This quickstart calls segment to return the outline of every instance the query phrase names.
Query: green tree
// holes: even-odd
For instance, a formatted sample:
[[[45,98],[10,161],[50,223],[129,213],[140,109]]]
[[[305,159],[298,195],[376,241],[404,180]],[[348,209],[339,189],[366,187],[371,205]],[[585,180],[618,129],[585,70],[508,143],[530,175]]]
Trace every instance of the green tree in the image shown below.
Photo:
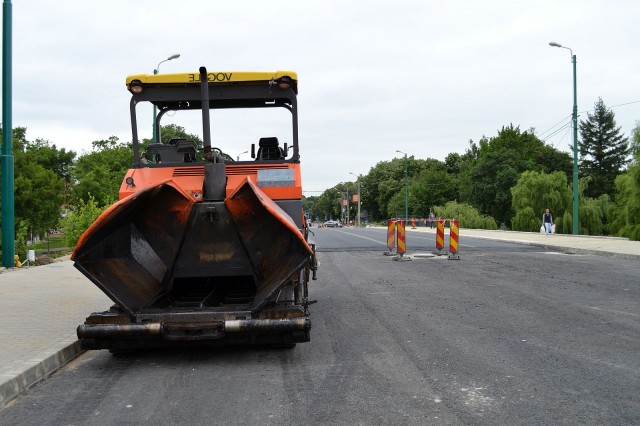
[[[477,156],[470,171],[471,192],[470,197],[473,203],[482,213],[491,215],[498,222],[510,227],[513,214],[511,188],[515,185],[521,173],[528,170],[549,172],[560,171],[566,173],[571,161],[569,156],[556,153],[552,147],[548,147],[530,131],[523,132],[517,127],[512,126],[503,127],[496,137],[480,140]]]
[[[14,180],[15,194],[14,200],[15,206],[15,219],[18,224],[22,219],[30,224],[31,231],[40,234],[57,227],[60,217],[60,212],[64,199],[64,181],[56,173],[30,161],[27,156],[16,152],[15,159],[15,176]]]
[[[491,216],[483,215],[475,208],[467,203],[461,203],[454,201],[449,201],[443,206],[434,206],[434,213],[437,218],[458,219],[460,228],[479,229],[497,229],[496,221]]]
[[[59,149],[53,144],[47,140],[37,138],[35,142],[27,142],[24,147],[25,153],[29,156],[30,160],[39,164],[45,168],[52,171],[67,182],[70,182],[71,178],[70,170],[71,170],[76,154],[74,151],[67,151],[63,148]]]
[[[630,153],[632,157],[636,159],[640,158],[640,121],[636,121],[636,125],[632,131],[632,135],[630,143]]]
[[[317,214],[314,206],[316,201],[318,197],[316,196],[310,196],[308,197],[303,195],[302,200],[303,210],[310,215],[310,219],[313,220],[318,216]]]
[[[588,176],[590,180],[584,194],[595,199],[603,194],[614,195],[615,185],[615,179],[629,161],[628,157],[630,152],[628,144],[628,139],[621,134],[621,127],[616,127],[614,113],[606,107],[603,101],[599,97],[594,106],[594,114],[587,113],[587,121],[581,121],[579,128],[581,138],[579,142],[580,158],[580,176]]]
[[[314,206],[318,214],[319,221],[322,221],[332,219],[339,219],[341,215],[341,210],[339,201],[342,197],[339,190],[335,187],[324,191],[317,199]]]
[[[361,184],[362,208],[369,213],[370,220],[378,220],[385,219],[393,215],[397,214],[396,208],[389,210],[390,201],[402,195],[402,216],[404,216],[404,193],[405,189],[404,174],[404,157],[386,161],[380,162],[370,169],[368,173],[362,177]],[[414,156],[407,157],[407,175],[410,188],[415,179],[419,179],[420,174],[434,163],[439,163],[438,160],[431,159],[423,160],[414,158]],[[409,203],[410,213],[415,213],[412,209],[417,205]],[[411,190],[408,197],[412,197]],[[397,204],[394,200],[393,205]]]
[[[606,193],[597,198],[583,196],[580,201],[580,209],[579,214],[581,233],[588,235],[607,235],[609,232],[609,221],[613,208],[613,204]]]
[[[461,202],[472,202],[472,186],[471,171],[478,154],[478,146],[470,139],[469,144],[470,146],[463,155],[456,153],[452,153],[448,154],[444,161],[447,172],[451,178],[451,185],[454,190],[456,195],[451,199],[455,199]]]
[[[74,151],[67,151],[63,148],[59,149],[53,144],[47,140],[37,138],[35,142],[26,142],[24,149],[26,154],[30,160],[40,165],[45,169],[53,171],[59,178],[63,179],[64,184],[63,197],[63,204],[69,204],[70,200],[72,184],[71,171],[76,154]]]
[[[87,202],[81,199],[75,209],[70,210],[65,218],[62,219],[61,224],[65,232],[64,237],[65,244],[69,247],[75,247],[81,236],[106,208],[99,206],[93,196],[92,197],[89,193]]]
[[[404,174],[404,159],[397,158],[390,161],[383,161],[376,164],[362,179],[361,183],[362,207],[369,212],[370,220],[380,220],[388,217],[387,209],[389,201],[393,195],[399,191],[403,184]]]
[[[126,171],[131,167],[133,160],[133,154],[130,144],[122,143],[116,136],[112,136],[107,139],[92,142],[93,151],[83,154],[75,161],[72,173],[77,183],[73,189],[74,200],[82,200],[87,204],[90,196],[94,197],[98,205],[103,206],[108,205],[118,199],[119,189]]]
[[[63,150],[59,151],[47,142],[40,140],[33,143],[26,140],[26,128],[18,127],[13,130],[14,178],[14,209],[16,230],[20,223],[27,223],[30,231],[36,234],[43,233],[57,226],[60,216],[60,211],[64,198],[64,181],[61,175],[64,168],[69,165],[65,162],[72,155]],[[57,174],[55,170],[59,171],[61,174]]]
[[[512,198],[512,207],[515,214],[512,223],[512,229],[520,231],[536,232],[542,223],[542,214],[548,207],[553,215],[557,231],[561,231],[563,215],[570,208],[572,200],[572,193],[567,183],[567,176],[562,172],[555,172],[548,174],[544,172],[525,171],[520,176],[515,186],[511,188]]]
[[[615,208],[613,211],[610,231],[612,234],[629,238],[635,240],[640,240],[640,152],[636,151],[633,163],[628,167],[627,172],[618,176],[615,182],[616,187]]]
[[[415,178],[410,181],[409,188],[409,209],[412,215],[423,217],[427,217],[435,205],[442,205],[457,198],[458,193],[455,181],[455,174],[450,173],[445,164],[436,160],[430,159],[427,162],[427,167]],[[402,211],[404,211],[404,190],[402,193]]]

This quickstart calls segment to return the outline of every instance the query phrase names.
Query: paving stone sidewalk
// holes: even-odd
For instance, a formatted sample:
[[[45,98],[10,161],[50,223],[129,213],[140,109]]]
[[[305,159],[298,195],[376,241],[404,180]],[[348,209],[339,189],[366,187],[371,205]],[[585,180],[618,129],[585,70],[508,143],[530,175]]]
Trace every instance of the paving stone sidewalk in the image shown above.
[[[112,305],[111,300],[74,268],[70,259],[41,266],[7,270],[0,273],[0,316],[2,325],[0,332],[0,409],[7,403],[56,371],[81,353],[80,347],[77,341],[75,330],[91,312],[105,310]]]
[[[640,260],[640,241],[632,241],[626,238],[610,237],[601,237],[581,235],[554,234],[547,236],[541,233],[494,230],[483,230],[459,228],[459,243],[464,244],[465,237],[481,238],[542,247],[553,250],[577,254],[590,254],[609,257]],[[434,233],[434,247],[436,230],[426,227],[418,227],[414,230],[407,226],[407,236],[412,232]],[[445,228],[445,237],[449,236],[449,229]],[[407,241],[407,251],[410,252],[410,241]]]

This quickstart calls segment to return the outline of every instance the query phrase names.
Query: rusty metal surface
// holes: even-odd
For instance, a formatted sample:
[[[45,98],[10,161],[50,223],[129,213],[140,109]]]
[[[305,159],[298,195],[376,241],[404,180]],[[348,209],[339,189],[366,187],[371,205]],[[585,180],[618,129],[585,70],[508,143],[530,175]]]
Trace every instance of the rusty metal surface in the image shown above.
[[[122,200],[100,217],[84,235],[74,254],[75,266],[130,315],[134,314],[161,294],[166,290],[166,276],[171,269],[176,257],[188,219],[192,201],[173,186],[166,184],[161,184]]]
[[[296,331],[303,331],[310,328],[310,323],[308,318],[297,318],[293,319],[263,320],[232,320],[224,322],[224,330],[228,333],[270,333]]]
[[[77,331],[78,338],[109,338],[115,336],[122,338],[130,337],[151,336],[158,336],[161,334],[162,326],[160,323],[154,323],[150,324],[85,324],[78,326]]]
[[[212,321],[204,323],[164,323],[162,329],[162,338],[169,341],[199,341],[220,339],[225,337],[224,322],[220,321]]]
[[[248,180],[235,193],[224,201],[227,206],[234,220],[238,234],[253,265],[258,279],[258,285],[256,295],[251,304],[251,308],[254,312],[265,305],[269,300],[283,285],[292,274],[303,269],[309,261],[312,252],[301,233],[296,229],[294,221]],[[273,205],[268,204],[268,199]]]
[[[221,319],[225,316],[219,312],[167,312],[150,315],[139,314],[136,320],[145,322],[123,324],[124,317],[111,312],[93,313],[83,325],[79,326],[77,332],[84,349],[126,349],[176,346],[243,344],[288,344],[308,341],[311,323],[300,307],[293,306],[288,308],[265,309],[261,313],[261,318],[247,319]],[[114,322],[114,315],[118,322]]]
[[[251,309],[256,310],[265,304],[293,273],[302,269],[308,263],[310,250],[298,229],[292,230],[291,219],[285,213],[266,208],[264,200],[251,185],[247,184],[224,202],[194,203],[170,185],[162,185],[139,193],[104,217],[75,255],[77,267],[127,312],[132,315],[172,289],[177,278],[211,278],[242,276],[251,277],[255,282],[256,294],[251,303]]]

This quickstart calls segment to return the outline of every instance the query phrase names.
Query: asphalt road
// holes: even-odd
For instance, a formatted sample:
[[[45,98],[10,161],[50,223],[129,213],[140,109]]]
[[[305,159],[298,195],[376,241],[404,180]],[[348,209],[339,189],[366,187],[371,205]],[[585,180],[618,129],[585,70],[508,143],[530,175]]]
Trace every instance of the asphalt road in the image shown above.
[[[461,260],[427,259],[399,262],[383,255],[385,229],[314,229],[320,263],[319,275],[309,292],[319,303],[312,305],[312,341],[288,350],[265,348],[233,348],[212,350],[143,352],[117,358],[104,351],[88,352],[0,412],[0,424],[105,424],[360,424],[365,425],[484,424],[489,425],[640,424],[640,262],[634,261],[548,252],[541,248],[470,239],[460,241]],[[433,250],[432,235],[408,233],[408,251]]]

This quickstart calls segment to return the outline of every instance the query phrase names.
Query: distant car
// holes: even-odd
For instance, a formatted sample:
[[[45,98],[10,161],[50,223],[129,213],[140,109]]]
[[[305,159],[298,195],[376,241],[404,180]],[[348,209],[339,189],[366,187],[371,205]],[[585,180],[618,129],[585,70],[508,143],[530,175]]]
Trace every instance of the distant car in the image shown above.
[[[327,227],[342,227],[342,225],[340,222],[332,220],[327,220],[329,221],[324,222],[324,226]]]

